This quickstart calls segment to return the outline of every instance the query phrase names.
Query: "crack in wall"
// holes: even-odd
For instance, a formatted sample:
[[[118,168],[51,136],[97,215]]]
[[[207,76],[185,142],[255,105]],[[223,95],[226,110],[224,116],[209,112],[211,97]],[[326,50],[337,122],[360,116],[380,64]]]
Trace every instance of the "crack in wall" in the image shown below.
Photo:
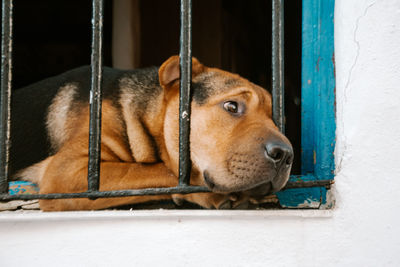
[[[347,90],[349,86],[351,79],[352,73],[357,63],[360,51],[360,44],[358,40],[357,39],[357,33],[359,28],[360,22],[360,20],[364,18],[367,14],[370,8],[376,4],[376,2],[372,2],[374,3],[369,4],[364,11],[363,15],[359,16],[356,21],[356,24],[353,36],[354,43],[355,43],[357,47],[355,60],[354,61],[350,69],[347,81],[345,87],[344,95],[345,99],[346,101],[347,99]]]
[[[343,92],[343,99],[341,107],[341,113],[343,117],[345,106],[347,102],[347,97],[348,89],[350,85],[352,74],[357,64],[361,48],[360,43],[357,39],[357,35],[359,28],[361,20],[367,16],[368,12],[372,6],[373,6],[378,2],[374,1],[367,6],[364,11],[363,14],[356,19],[356,23],[353,35],[353,40],[356,45],[356,55],[353,62],[352,66],[350,68],[346,83]],[[342,167],[343,159],[347,150],[347,138],[344,134],[343,136],[343,140],[341,145],[342,147],[340,155],[340,159],[337,166],[335,173],[336,176],[340,171]],[[341,132],[344,133],[344,121],[342,118],[341,123]]]

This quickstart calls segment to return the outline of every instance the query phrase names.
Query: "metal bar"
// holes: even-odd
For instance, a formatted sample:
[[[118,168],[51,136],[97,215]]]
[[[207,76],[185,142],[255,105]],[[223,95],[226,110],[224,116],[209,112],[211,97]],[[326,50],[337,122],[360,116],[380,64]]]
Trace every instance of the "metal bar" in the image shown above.
[[[17,200],[41,199],[82,198],[100,198],[119,197],[136,196],[151,195],[174,194],[178,193],[181,194],[185,194],[199,192],[210,192],[207,187],[195,186],[176,186],[178,187],[160,188],[150,188],[131,190],[102,191],[98,191],[77,193],[54,193],[48,194],[16,195],[0,194],[0,200]]]
[[[320,187],[325,187],[328,191],[334,182],[333,180],[315,180],[313,181],[289,181],[286,185],[282,190],[297,188],[301,188]]]
[[[181,0],[181,17],[180,40],[180,95],[179,118],[179,185],[186,185],[190,183],[191,162],[190,157],[190,144],[189,140],[190,134],[191,96],[190,90],[191,88],[192,58],[192,41],[191,37],[192,21],[192,4],[191,0]]]
[[[93,0],[92,5],[92,42],[91,65],[91,79],[90,102],[90,113],[89,136],[89,149],[88,157],[89,155],[88,166],[88,192],[99,191],[100,162],[101,150],[101,103],[102,63],[102,42],[103,20],[103,12],[104,0]]]
[[[12,65],[12,18],[13,4],[12,0],[2,0],[2,29],[1,52],[1,92],[0,125],[0,193],[8,193],[8,167],[9,159],[10,137],[10,121],[11,95]]]
[[[273,119],[279,129],[283,133],[285,133],[284,94],[284,0],[273,0],[272,3],[272,86],[273,108]]]
[[[46,199],[56,199],[79,198],[104,198],[117,197],[140,196],[147,195],[178,194],[184,194],[204,192],[211,192],[207,187],[199,186],[176,186],[178,187],[160,188],[150,188],[130,190],[101,191],[88,192],[76,193],[62,193],[40,194],[26,194],[16,195],[0,194],[0,200],[4,201],[17,200]],[[288,182],[287,184],[282,190],[297,188],[314,187],[324,187],[328,189],[335,182],[332,180],[318,180],[316,181],[298,181]]]

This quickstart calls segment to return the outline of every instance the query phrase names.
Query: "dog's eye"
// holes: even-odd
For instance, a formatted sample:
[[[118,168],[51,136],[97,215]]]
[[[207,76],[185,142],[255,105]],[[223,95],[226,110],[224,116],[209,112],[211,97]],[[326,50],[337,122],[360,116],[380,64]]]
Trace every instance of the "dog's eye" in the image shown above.
[[[227,101],[225,102],[224,102],[223,106],[225,110],[231,113],[235,113],[234,114],[238,113],[239,110],[238,103],[234,101]]]

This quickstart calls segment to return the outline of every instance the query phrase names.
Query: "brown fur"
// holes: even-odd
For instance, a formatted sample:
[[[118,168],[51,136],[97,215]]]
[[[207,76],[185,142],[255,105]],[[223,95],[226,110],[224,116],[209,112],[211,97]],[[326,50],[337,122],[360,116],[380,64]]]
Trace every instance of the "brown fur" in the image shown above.
[[[213,193],[200,193],[185,195],[168,195],[115,198],[91,200],[79,199],[40,200],[41,210],[84,210],[101,209],[122,205],[162,199],[187,200],[208,208],[238,207],[249,199],[252,189],[273,182],[277,190],[283,187],[288,178],[290,166],[279,173],[264,158],[261,144],[270,138],[282,140],[290,146],[289,141],[278,131],[271,118],[271,97],[265,90],[236,75],[220,70],[206,67],[193,58],[192,77],[194,86],[199,83],[204,84],[204,92],[194,92],[191,121],[191,157],[193,164],[191,176],[191,185],[206,185],[204,178],[206,172],[216,185]],[[161,92],[150,98],[145,111],[136,103],[135,96],[132,91],[124,88],[125,83],[127,87],[130,81],[121,81],[120,98],[116,101],[104,99],[102,109],[101,173],[100,186],[101,191],[155,187],[169,187],[176,186],[178,182],[178,154],[179,58],[175,56],[165,62],[159,69]],[[89,110],[87,104],[77,103],[70,105],[67,121],[65,112],[59,117],[56,113],[57,96],[51,106],[47,124],[51,135],[55,140],[56,153],[43,161],[20,172],[19,176],[39,183],[40,193],[58,193],[83,192],[87,190],[87,178]],[[226,100],[233,100],[245,104],[246,108],[245,114],[239,118],[231,115],[221,105]],[[243,192],[241,198],[231,192]],[[62,125],[62,135],[59,130],[56,125]],[[268,185],[265,193],[271,189]]]

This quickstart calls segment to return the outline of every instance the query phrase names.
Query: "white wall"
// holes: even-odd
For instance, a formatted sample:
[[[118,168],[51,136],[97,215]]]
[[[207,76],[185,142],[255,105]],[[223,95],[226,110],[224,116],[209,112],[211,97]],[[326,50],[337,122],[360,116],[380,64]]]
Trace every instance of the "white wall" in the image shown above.
[[[153,264],[171,266],[392,266],[400,266],[400,201],[398,197],[400,189],[400,1],[396,0],[337,0],[335,20],[337,93],[337,142],[336,159],[337,163],[336,188],[337,207],[331,211],[276,211],[235,213],[230,211],[152,212],[117,212],[111,217],[103,213],[45,214],[26,214],[20,218],[18,214],[0,213],[0,266],[40,265],[45,266],[148,266]]]

